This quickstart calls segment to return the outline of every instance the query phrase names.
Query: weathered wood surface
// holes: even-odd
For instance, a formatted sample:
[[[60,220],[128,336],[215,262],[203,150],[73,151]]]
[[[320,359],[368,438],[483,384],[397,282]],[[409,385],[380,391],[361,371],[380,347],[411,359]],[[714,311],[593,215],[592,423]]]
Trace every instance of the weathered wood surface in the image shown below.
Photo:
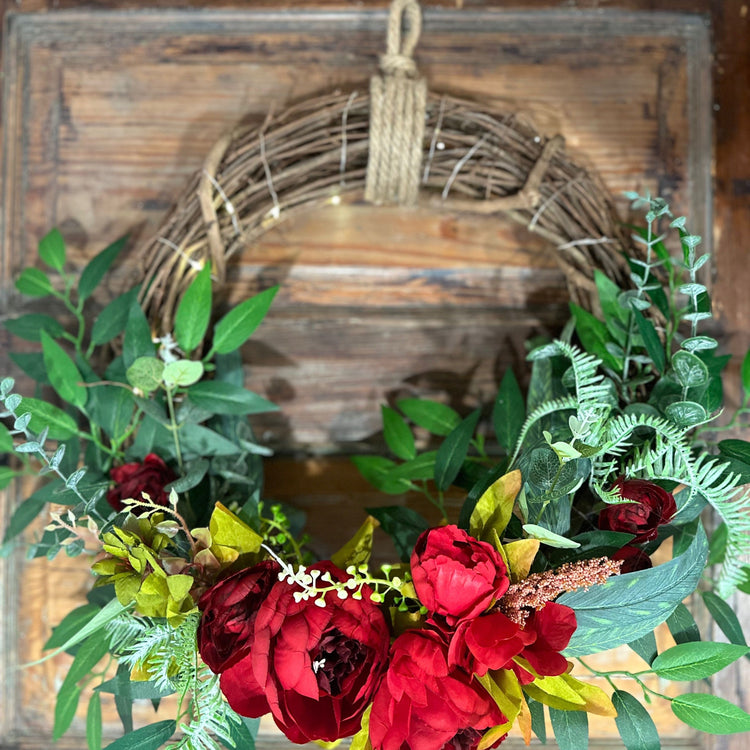
[[[135,242],[151,233],[216,138],[243,116],[261,120],[271,107],[336,87],[366,86],[383,46],[383,13],[319,13],[295,12],[78,12],[12,16],[4,40],[2,287],[5,310],[18,310],[9,281],[34,255],[35,242],[53,223],[62,227],[78,267],[106,243],[128,231]],[[262,282],[284,281],[275,309],[245,352],[250,384],[283,405],[282,417],[258,422],[259,434],[281,449],[341,454],[377,431],[379,404],[395,393],[442,393],[451,381],[449,399],[464,409],[490,394],[498,376],[508,365],[523,373],[523,340],[529,333],[556,330],[565,315],[566,291],[546,246],[512,226],[485,218],[347,206],[309,215],[271,231],[233,267],[230,299],[240,299]],[[701,233],[709,224],[710,111],[707,32],[701,19],[677,15],[644,17],[616,11],[608,14],[442,13],[428,13],[416,59],[434,88],[491,98],[524,110],[545,133],[564,133],[569,146],[595,167],[613,192],[635,188],[666,194]],[[26,672],[22,691],[13,666],[36,656],[51,626],[80,600],[88,579],[80,561],[26,564],[4,560],[0,585],[16,628],[0,632],[0,664],[14,678],[0,687],[0,736],[20,747],[45,748],[64,658]],[[334,455],[300,461],[282,457],[268,466],[268,494],[307,509],[322,553],[358,525],[365,505],[385,502],[358,480],[346,459]],[[112,291],[138,275],[138,259],[131,254],[114,279]],[[677,745],[688,743],[690,732],[664,714],[660,719]],[[611,723],[596,730],[612,735]]]

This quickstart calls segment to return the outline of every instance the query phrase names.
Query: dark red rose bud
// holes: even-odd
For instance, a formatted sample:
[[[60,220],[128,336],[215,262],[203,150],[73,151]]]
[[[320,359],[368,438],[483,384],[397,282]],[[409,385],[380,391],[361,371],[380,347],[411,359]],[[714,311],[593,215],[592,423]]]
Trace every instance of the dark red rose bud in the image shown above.
[[[651,568],[652,562],[649,556],[642,550],[636,547],[630,546],[624,546],[610,557],[611,559],[623,561],[620,571],[623,574]]]
[[[411,571],[416,592],[421,603],[433,614],[442,616],[451,628],[463,619],[476,617],[490,607],[492,603],[507,591],[509,584],[506,568],[501,557],[492,545],[475,539],[454,524],[425,531],[417,540],[411,559]]]
[[[132,498],[141,500],[143,493],[147,493],[154,503],[165,506],[169,503],[164,487],[178,478],[159,456],[152,453],[147,455],[142,463],[134,462],[111,469],[110,476],[116,485],[107,492],[107,501],[117,513],[125,509],[122,500]]]
[[[213,672],[220,673],[244,655],[252,643],[254,625],[258,610],[274,584],[278,582],[279,564],[274,561],[263,561],[250,568],[242,570],[219,582],[205,592],[198,603],[201,614],[197,637],[199,651],[203,660]]]
[[[609,505],[599,514],[598,525],[600,529],[633,534],[635,538],[631,543],[636,544],[656,539],[658,526],[668,523],[676,513],[676,504],[673,495],[652,482],[645,480],[626,480],[621,477],[614,484],[621,498],[631,502]]]
[[[361,589],[362,599],[355,599],[351,594],[342,600],[334,590],[326,593],[324,607],[317,606],[315,598],[302,599],[300,587],[284,581],[275,584],[261,606],[255,621],[252,646],[247,654],[221,674],[221,688],[231,707],[241,715],[257,717],[270,710],[277,725],[292,742],[301,743],[318,740],[330,742],[356,733],[361,725],[362,715],[370,703],[386,669],[390,636],[388,626],[380,607],[370,599],[371,591],[366,586]],[[321,572],[320,580],[329,575],[336,581],[344,583],[352,577],[329,562],[321,562],[308,568],[308,573]],[[267,709],[263,710],[263,700],[267,700]]]

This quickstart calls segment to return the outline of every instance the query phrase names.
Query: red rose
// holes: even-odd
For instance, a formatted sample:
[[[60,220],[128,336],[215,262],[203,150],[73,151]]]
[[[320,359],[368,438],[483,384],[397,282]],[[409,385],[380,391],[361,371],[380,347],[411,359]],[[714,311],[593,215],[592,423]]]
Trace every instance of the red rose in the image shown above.
[[[142,499],[142,493],[148,494],[154,503],[166,506],[168,502],[168,495],[163,488],[178,478],[159,456],[150,452],[145,458],[143,463],[129,463],[112,469],[110,475],[115,484],[107,493],[107,500],[116,512],[121,512],[125,507],[122,501],[129,498]]]
[[[673,495],[655,484],[645,480],[626,480],[621,476],[614,484],[621,498],[632,502],[609,505],[599,513],[598,523],[599,529],[635,534],[634,544],[656,539],[658,526],[669,522],[676,513],[676,504]]]
[[[461,620],[476,617],[490,607],[492,603],[507,591],[509,582],[505,566],[500,555],[492,545],[475,539],[454,525],[427,530],[418,538],[411,559],[411,570],[414,586],[419,600],[430,612],[444,617],[449,626],[454,626]]]
[[[636,547],[625,545],[610,557],[614,560],[622,560],[623,563],[620,569],[621,574],[652,568],[652,562],[649,556],[642,550]]]
[[[507,721],[495,702],[476,680],[461,669],[450,669],[448,662],[448,648],[438,633],[425,630],[410,630],[398,636],[391,649],[391,659],[385,679],[381,683],[375,696],[370,717],[370,740],[374,750],[470,750],[476,747],[484,731]]]
[[[556,676],[564,673],[568,667],[567,661],[560,652],[566,648],[577,626],[574,610],[564,605],[549,601],[541,610],[532,611],[522,629],[535,636],[533,642],[522,649],[520,656],[527,660],[534,671],[541,676]],[[526,685],[535,678],[532,674],[515,663],[512,667],[521,683]]]
[[[524,630],[501,612],[493,612],[470,620],[462,621],[451,638],[449,650],[449,665],[461,667],[470,674],[485,675],[488,670],[496,670],[504,668],[506,664],[521,652],[525,646],[529,645],[537,638],[534,632]]]
[[[369,588],[363,586],[361,599],[341,598],[333,590],[325,594],[325,607],[318,606],[313,599],[295,601],[295,592],[299,597],[300,587],[277,581],[263,602],[255,620],[253,641],[249,653],[221,674],[221,688],[231,707],[240,715],[256,717],[259,697],[264,695],[277,725],[292,742],[304,743],[316,740],[332,741],[355,734],[360,728],[362,715],[369,704],[386,668],[390,635],[385,619],[379,607],[371,601]],[[308,572],[329,573],[336,581],[344,582],[352,578],[328,561],[308,567]]]
[[[240,571],[217,583],[203,594],[198,605],[202,613],[197,634],[198,648],[203,660],[213,672],[220,673],[245,653],[252,643],[255,620],[260,606],[277,580],[280,567],[275,561],[263,561],[250,568]]]

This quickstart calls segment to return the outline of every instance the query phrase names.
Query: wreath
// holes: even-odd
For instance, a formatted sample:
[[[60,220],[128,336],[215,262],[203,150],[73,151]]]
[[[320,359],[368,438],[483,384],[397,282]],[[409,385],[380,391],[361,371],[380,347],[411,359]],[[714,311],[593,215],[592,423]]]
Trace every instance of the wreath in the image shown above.
[[[24,269],[15,283],[22,295],[54,299],[74,320],[71,330],[50,314],[25,314],[5,324],[12,334],[40,344],[40,351],[10,355],[50,398],[16,394],[11,377],[0,381],[2,449],[15,458],[0,476],[5,484],[30,471],[48,477],[13,513],[4,537],[10,547],[43,511],[48,525],[28,543],[29,556],[91,554],[95,582],[88,603],[70,612],[51,633],[46,658],[66,651],[74,655],[56,700],[54,740],[69,730],[85,685],[93,685],[87,712],[87,746],[102,747],[102,697],[113,693],[125,732],[107,748],[253,748],[260,716],[269,714],[290,741],[331,743],[350,736],[355,750],[482,750],[500,745],[510,733],[545,739],[547,715],[561,749],[577,750],[588,742],[588,713],[613,718],[628,750],[658,747],[658,731],[641,700],[667,700],[678,719],[709,734],[750,731],[750,714],[710,692],[663,695],[649,679],[701,681],[750,652],[728,597],[735,589],[750,594],[748,494],[750,442],[717,437],[738,424],[750,404],[750,354],[741,367],[744,401],[729,422],[717,427],[726,357],[717,354],[719,342],[699,331],[711,314],[699,238],[658,198],[628,194],[634,209],[646,211],[644,228],[624,229],[605,188],[566,154],[561,137],[546,139],[517,117],[470,101],[428,94],[411,57],[421,25],[415,0],[394,0],[387,49],[369,95],[338,94],[300,103],[255,128],[242,128],[218,142],[153,240],[143,247],[144,282],[110,302],[90,325],[84,311],[126,242],[118,240],[93,258],[78,276],[68,273],[64,237],[54,229],[38,243],[42,265]],[[263,497],[261,461],[269,451],[255,439],[247,417],[277,408],[244,387],[239,349],[262,323],[277,289],[267,288],[214,320],[215,299],[231,257],[293,212],[363,192],[368,202],[430,205],[508,216],[550,240],[569,283],[572,318],[559,337],[530,349],[531,382],[525,397],[511,370],[505,373],[490,414],[460,414],[442,402],[412,397],[382,408],[383,433],[390,455],[355,458],[362,474],[384,493],[422,492],[442,516],[438,527],[402,504],[373,509],[331,560],[315,561],[294,512]],[[175,695],[177,716],[133,729],[131,700]],[[628,643],[645,662],[639,673],[596,669],[585,657]],[[682,601],[697,591],[728,643],[702,641]],[[399,559],[376,569],[369,561],[378,527],[392,538]],[[679,643],[658,652],[653,629],[665,621]],[[444,501],[447,491],[464,493],[460,514],[451,518]],[[711,507],[722,521],[708,539],[701,517]],[[651,555],[671,543],[672,559],[654,567]],[[581,676],[603,676],[612,690],[598,688]],[[634,692],[615,686],[614,677],[630,677]]]

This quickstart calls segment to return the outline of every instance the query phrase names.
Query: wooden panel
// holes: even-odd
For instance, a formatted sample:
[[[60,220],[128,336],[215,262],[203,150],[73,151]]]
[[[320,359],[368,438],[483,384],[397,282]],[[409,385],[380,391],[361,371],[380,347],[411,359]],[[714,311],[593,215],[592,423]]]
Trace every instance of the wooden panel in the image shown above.
[[[273,230],[233,265],[229,302],[270,281],[284,281],[277,305],[245,352],[249,384],[282,404],[282,416],[256,423],[260,436],[290,455],[335,454],[299,463],[285,456],[268,465],[268,495],[295,502],[308,512],[322,554],[358,523],[365,505],[383,501],[357,480],[342,453],[353,450],[377,432],[379,404],[398,393],[440,394],[463,410],[486,398],[506,366],[523,373],[523,341],[531,332],[554,332],[564,317],[567,296],[549,247],[517,228],[489,218],[349,205],[314,213]],[[216,138],[242,117],[261,120],[270,108],[329,89],[366,86],[383,46],[384,12],[87,12],[11,16],[4,47],[2,278],[3,313],[20,309],[9,281],[32,256],[37,239],[54,223],[62,228],[78,267],[108,242],[129,231],[134,244],[151,233]],[[611,192],[635,188],[662,193],[690,215],[695,232],[710,228],[709,191],[710,136],[707,31],[702,19],[684,15],[598,14],[428,11],[417,59],[432,88],[492,99],[522,112],[547,134],[562,133],[580,161],[597,168]],[[50,626],[79,599],[87,584],[84,560],[24,564],[14,557],[3,564],[0,592],[16,628],[0,631],[0,666],[9,675],[17,663],[36,657]],[[23,748],[47,747],[54,697],[65,656],[55,662],[24,671],[24,690],[0,683],[0,737]],[[132,253],[113,278],[110,294],[139,275],[138,258]],[[672,745],[689,742],[689,731],[675,727]],[[81,747],[80,735],[62,743],[61,747]],[[0,507],[1,518],[16,499],[7,498]],[[111,710],[106,718],[111,731],[117,722]]]

